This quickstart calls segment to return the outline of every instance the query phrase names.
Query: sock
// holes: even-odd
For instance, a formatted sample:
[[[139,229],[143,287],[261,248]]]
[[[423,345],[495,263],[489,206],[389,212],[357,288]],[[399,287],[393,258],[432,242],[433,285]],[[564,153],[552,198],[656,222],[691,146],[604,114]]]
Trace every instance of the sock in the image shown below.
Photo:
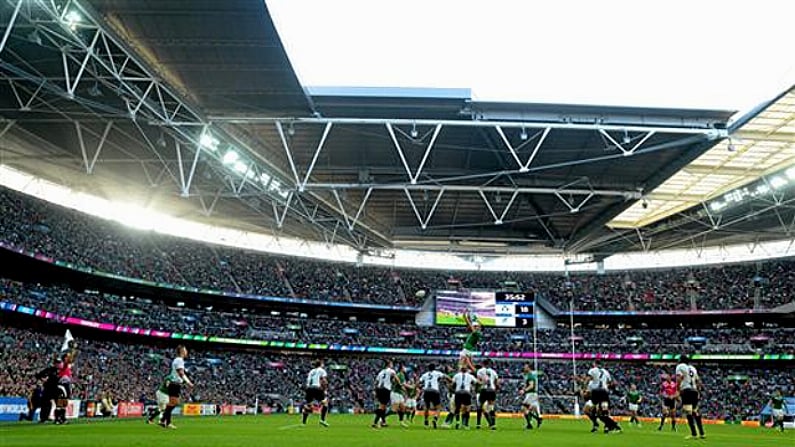
[[[469,411],[465,411],[462,416],[463,425],[466,427],[470,426],[469,425],[470,413]]]
[[[375,417],[373,423],[373,425],[377,425],[379,421],[381,418],[381,414],[382,410],[380,408],[376,408],[375,413]]]
[[[536,421],[539,422],[543,419],[539,413],[533,413],[533,416]]]
[[[321,409],[321,420],[324,421],[325,421],[327,414],[328,411],[328,407],[324,405]]]
[[[687,414],[687,418],[689,429],[690,427],[691,435],[695,437],[697,435],[696,432],[694,416],[691,414]]]
[[[175,406],[167,405],[165,411],[163,414],[162,421],[164,425],[170,425],[171,423],[171,416]]]
[[[593,427],[598,428],[599,426],[596,415],[592,413],[588,413],[588,418],[591,420]]]
[[[401,410],[400,409],[397,413],[399,418],[399,420],[401,423],[404,419],[404,412]]]
[[[676,427],[676,418],[675,416],[671,416],[671,423],[672,429],[675,429]]]
[[[661,417],[660,424],[661,429],[664,425],[666,417],[664,413]]]
[[[445,419],[445,424],[447,424],[447,425],[451,424],[455,416],[455,414],[452,410],[451,412],[448,412],[448,414]]]
[[[694,414],[694,420],[700,436],[704,436],[704,431],[702,422],[702,418],[700,414],[696,414],[695,416]]]
[[[152,410],[151,409],[150,414],[148,420],[149,422],[153,422],[160,414],[160,410],[157,408],[156,408]]]
[[[496,412],[495,410],[491,410],[489,413],[491,420],[491,424],[492,426],[496,426]]]
[[[426,411],[424,414],[424,425],[426,425],[426,427],[429,423],[429,413]]]
[[[531,421],[531,417],[529,412],[527,412],[523,414],[526,421],[526,425],[529,427],[531,427],[532,426]]]
[[[476,411],[476,425],[479,426],[481,425],[482,418],[483,412],[481,408],[478,408]]]

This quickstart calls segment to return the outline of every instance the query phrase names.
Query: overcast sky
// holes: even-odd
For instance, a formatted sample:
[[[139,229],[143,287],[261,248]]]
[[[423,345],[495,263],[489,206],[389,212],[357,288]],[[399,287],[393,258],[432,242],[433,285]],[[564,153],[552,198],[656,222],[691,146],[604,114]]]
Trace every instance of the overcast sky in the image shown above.
[[[376,0],[266,0],[300,82],[306,86],[471,87],[474,99],[516,102],[542,102],[747,110],[795,83],[795,0],[722,1],[703,0],[631,1],[607,0],[593,1],[535,0],[531,1],[403,0],[392,2]]]

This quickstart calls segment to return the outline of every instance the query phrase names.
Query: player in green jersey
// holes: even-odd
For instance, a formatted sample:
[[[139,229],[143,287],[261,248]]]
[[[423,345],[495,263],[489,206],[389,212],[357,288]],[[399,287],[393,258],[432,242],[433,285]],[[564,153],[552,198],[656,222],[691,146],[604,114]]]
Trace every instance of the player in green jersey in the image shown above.
[[[464,320],[470,332],[465,341],[462,349],[459,355],[459,369],[462,367],[466,367],[470,373],[474,373],[476,370],[472,360],[472,355],[477,349],[478,344],[482,338],[481,324],[468,313],[464,314]]]
[[[780,390],[776,390],[769,401],[773,423],[771,428],[775,429],[778,426],[783,433],[784,431],[784,418],[787,413],[787,406]]]
[[[408,424],[404,420],[406,412],[405,402],[406,400],[406,392],[405,388],[406,380],[406,372],[405,365],[399,365],[396,375],[397,379],[397,383],[394,387],[391,393],[391,403],[392,411],[398,414],[399,422],[402,427],[408,427]]]
[[[626,394],[625,398],[627,402],[630,415],[630,423],[640,427],[641,424],[637,416],[638,416],[639,406],[643,400],[641,393],[637,390],[637,386],[635,384],[631,384],[629,389]]]
[[[156,418],[158,418],[164,411],[169,402],[168,387],[170,382],[167,376],[155,392],[156,398],[157,407],[149,410],[149,415],[147,419],[147,424],[153,424]]]
[[[538,392],[538,376],[537,372],[533,370],[531,364],[526,364],[523,369],[523,385],[519,392],[523,396],[523,400],[522,404],[524,417],[526,421],[525,429],[533,429],[531,420],[535,419],[539,428],[542,425],[543,419],[541,415]]]

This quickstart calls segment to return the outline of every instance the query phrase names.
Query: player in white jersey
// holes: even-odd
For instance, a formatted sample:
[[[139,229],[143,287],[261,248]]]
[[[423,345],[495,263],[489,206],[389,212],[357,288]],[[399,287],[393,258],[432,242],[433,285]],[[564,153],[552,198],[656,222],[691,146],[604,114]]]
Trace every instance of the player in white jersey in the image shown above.
[[[686,355],[680,355],[680,362],[675,369],[677,384],[682,403],[682,409],[686,416],[691,433],[686,439],[695,439],[698,437],[704,439],[705,435],[699,408],[701,380],[695,367],[689,364],[689,357]]]
[[[379,421],[381,426],[386,426],[386,419],[387,409],[391,402],[391,394],[393,389],[393,385],[402,385],[398,377],[396,372],[393,368],[393,361],[387,360],[383,369],[377,375],[375,381],[375,394],[378,405],[375,411],[375,418],[372,427],[379,428]]]
[[[161,418],[161,426],[168,428],[176,428],[172,423],[171,417],[173,411],[180,403],[181,386],[184,384],[190,387],[194,386],[186,374],[184,359],[189,355],[186,347],[179,345],[177,348],[177,357],[172,361],[171,368],[168,378],[168,391],[169,401],[165,409]]]
[[[465,365],[461,365],[460,370],[453,378],[453,382],[455,391],[455,404],[456,426],[457,430],[460,427],[458,422],[459,418],[463,424],[464,429],[469,429],[469,425],[470,407],[472,403],[472,395],[474,387],[477,382],[477,378],[469,372],[469,366]]]
[[[436,429],[438,425],[439,414],[441,407],[441,390],[442,382],[446,382],[450,380],[448,376],[436,369],[435,365],[431,365],[429,371],[421,375],[419,379],[419,388],[421,388],[424,405],[424,424],[427,428],[429,424],[429,414],[433,411],[433,421],[432,419],[433,428]]]
[[[476,376],[480,385],[480,390],[478,402],[479,407],[477,413],[476,428],[480,428],[481,420],[481,415],[485,415],[488,424],[490,429],[496,430],[496,413],[495,409],[496,395],[499,388],[499,377],[495,370],[491,368],[492,364],[491,359],[485,359],[481,368],[477,371]]]
[[[313,369],[308,373],[305,385],[305,402],[302,409],[302,423],[305,425],[309,416],[312,412],[312,405],[318,402],[321,406],[321,414],[319,424],[325,427],[329,426],[326,420],[328,409],[328,399],[326,395],[328,384],[327,372],[323,369],[324,364],[322,360],[315,360],[312,365]]]
[[[598,418],[603,422],[605,434],[612,431],[621,432],[620,426],[609,416],[610,405],[609,392],[609,388],[612,381],[612,377],[608,371],[600,366],[598,362],[595,361],[592,368],[587,373],[589,379],[588,386],[591,401],[596,408]]]

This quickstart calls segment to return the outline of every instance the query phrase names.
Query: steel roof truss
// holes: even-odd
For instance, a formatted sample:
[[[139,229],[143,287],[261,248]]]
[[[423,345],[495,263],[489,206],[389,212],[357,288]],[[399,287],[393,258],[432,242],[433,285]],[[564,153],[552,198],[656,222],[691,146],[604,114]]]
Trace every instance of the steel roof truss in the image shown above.
[[[3,51],[13,28],[15,24],[20,10],[22,5],[25,0],[18,0],[15,7],[10,19],[6,26],[6,28],[1,41],[0,42],[0,54]]]
[[[414,200],[408,188],[403,188],[404,192],[417,219],[420,224],[421,229],[424,230],[427,228],[429,222],[433,216],[438,205],[445,191],[445,188],[440,188],[432,205],[430,210],[424,218],[422,216],[418,209]]]
[[[527,162],[523,163],[518,155],[517,151],[532,141],[535,137],[528,139],[515,148],[503,131],[502,126],[496,124],[495,129],[498,133],[519,167],[519,172],[524,173],[528,172],[529,168],[550,131],[551,131],[551,127],[546,127],[541,133],[541,135],[529,157]],[[525,131],[523,127],[522,132]]]
[[[624,156],[630,156],[634,154],[636,150],[642,146],[648,139],[656,133],[653,129],[645,133],[645,135],[636,143],[630,148],[626,148],[624,144],[628,144],[632,141],[627,130],[625,134],[627,139],[623,144],[619,142],[608,132],[602,128],[598,128],[599,132],[603,135],[612,143],[622,152]]]
[[[430,141],[427,146],[416,172],[413,173],[408,163],[403,150],[396,136],[392,123],[386,121],[385,125],[408,176],[411,184],[417,184],[418,179],[421,174],[425,164],[438,136],[442,128],[442,123],[436,123]],[[333,121],[329,121],[330,124]]]
[[[494,208],[483,191],[482,189],[477,191],[483,200],[487,208],[494,219],[494,225],[502,225],[505,217],[510,209],[519,193],[519,190],[514,190],[509,200],[499,216],[498,217],[494,209]]]
[[[288,160],[295,182],[295,186],[299,192],[304,192],[312,172],[322,149],[334,123],[326,123],[322,136],[315,150],[311,161],[302,179],[299,175],[298,171],[287,136],[285,134],[281,120],[275,123],[275,124]]]

